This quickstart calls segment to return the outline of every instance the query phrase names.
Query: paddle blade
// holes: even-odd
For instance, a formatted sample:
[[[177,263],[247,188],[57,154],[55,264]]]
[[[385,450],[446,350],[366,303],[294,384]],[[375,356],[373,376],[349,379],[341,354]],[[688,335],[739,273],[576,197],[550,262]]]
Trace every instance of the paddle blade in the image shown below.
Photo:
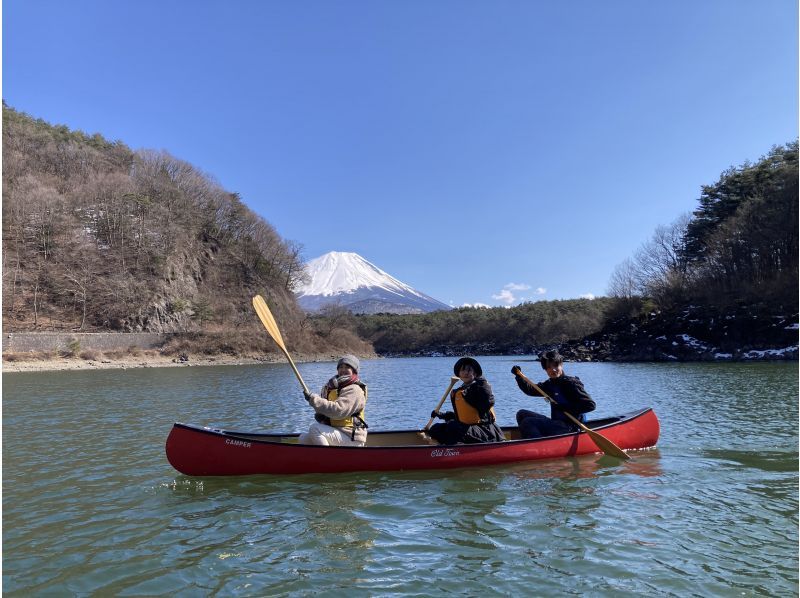
[[[273,339],[285,353],[287,351],[279,329],[275,320],[263,298],[259,295],[253,296],[252,303],[254,308],[263,325]]]
[[[620,448],[607,438],[598,433],[586,427],[586,431],[595,443],[606,455],[618,458],[624,460],[629,460],[632,458]]]
[[[283,341],[282,336],[276,322],[263,298],[259,294],[252,298],[253,306],[258,316],[265,328],[276,343],[283,352],[302,387],[305,393],[309,393],[309,389],[303,380]]]

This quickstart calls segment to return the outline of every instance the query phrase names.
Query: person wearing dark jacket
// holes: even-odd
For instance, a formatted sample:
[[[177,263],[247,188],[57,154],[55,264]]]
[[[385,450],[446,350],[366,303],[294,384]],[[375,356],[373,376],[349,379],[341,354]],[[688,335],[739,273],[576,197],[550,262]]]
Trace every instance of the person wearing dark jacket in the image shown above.
[[[430,416],[445,420],[444,423],[434,424],[428,431],[429,435],[441,444],[451,445],[461,443],[468,444],[501,441],[505,439],[502,431],[497,424],[493,408],[495,401],[491,386],[482,375],[482,368],[476,359],[465,357],[458,360],[454,366],[454,374],[461,379],[463,385],[451,392],[451,402],[454,410],[443,413],[434,410]]]
[[[537,385],[558,404],[551,404],[551,413],[549,417],[524,409],[517,412],[516,418],[522,438],[536,438],[573,432],[579,429],[564,413],[568,412],[584,424],[586,419],[584,414],[594,410],[596,405],[589,395],[578,377],[566,376],[563,371],[563,357],[556,351],[548,351],[540,357],[541,366],[547,373],[549,379]],[[511,368],[518,386],[528,396],[543,396],[533,386],[519,376],[520,367],[515,365]]]

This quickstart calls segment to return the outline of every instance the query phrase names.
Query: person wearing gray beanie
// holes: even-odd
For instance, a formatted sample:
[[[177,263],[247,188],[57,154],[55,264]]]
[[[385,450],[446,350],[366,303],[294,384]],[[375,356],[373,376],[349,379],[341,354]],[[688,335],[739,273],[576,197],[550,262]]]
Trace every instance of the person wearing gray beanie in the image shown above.
[[[358,373],[360,364],[358,358],[352,355],[348,354],[340,358],[337,364],[337,368],[343,364],[349,365],[353,369],[355,373]]]
[[[367,438],[367,427],[364,411],[367,399],[367,386],[359,378],[360,363],[357,357],[348,354],[341,357],[337,363],[337,375],[331,378],[323,387],[319,394],[304,391],[304,396],[315,412],[315,421],[306,433],[301,434],[298,443],[328,446],[364,446]]]

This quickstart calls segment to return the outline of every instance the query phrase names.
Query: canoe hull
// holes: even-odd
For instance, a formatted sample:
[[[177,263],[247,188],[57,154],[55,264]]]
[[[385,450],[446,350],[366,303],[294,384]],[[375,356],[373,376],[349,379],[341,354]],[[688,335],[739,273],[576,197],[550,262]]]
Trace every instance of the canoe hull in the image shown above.
[[[176,423],[168,436],[166,446],[167,458],[172,466],[183,474],[193,476],[223,476],[269,474],[334,473],[354,471],[402,471],[422,469],[449,469],[459,467],[476,467],[542,459],[553,459],[601,452],[586,432],[537,439],[448,446],[428,445],[413,431],[389,432],[371,432],[367,447],[328,447],[297,444],[297,434],[258,434],[215,429]],[[623,449],[640,449],[655,446],[659,435],[659,421],[651,408],[615,417],[588,425]],[[395,438],[408,440],[408,444],[400,446],[385,446]],[[516,428],[505,428],[506,434],[512,438],[519,435]]]
[[[167,439],[166,452],[170,464],[181,473],[192,476],[224,476],[272,474],[335,473],[359,471],[392,471],[442,469],[485,466],[535,460],[560,458],[601,452],[588,435],[583,432],[547,438],[479,444],[462,444],[451,446],[428,445],[413,431],[387,432],[371,432],[367,447],[328,447],[297,444],[297,435],[262,434],[214,429],[179,423],[175,423]],[[654,447],[659,437],[659,422],[653,410],[649,408],[587,424],[624,450]],[[503,428],[510,438],[519,437],[517,428]],[[398,446],[388,445],[396,440],[405,444]]]

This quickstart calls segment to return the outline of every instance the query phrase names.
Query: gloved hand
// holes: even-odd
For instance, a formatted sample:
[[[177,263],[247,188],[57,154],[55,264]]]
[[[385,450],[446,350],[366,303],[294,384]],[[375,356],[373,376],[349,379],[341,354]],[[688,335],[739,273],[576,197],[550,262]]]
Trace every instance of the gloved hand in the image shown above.
[[[511,370],[511,373],[516,376],[520,374],[521,374],[521,370],[520,366],[516,365],[514,365]]]
[[[304,390],[303,392],[304,396],[305,399],[310,403],[312,399],[312,394],[309,392]]]
[[[431,413],[430,417],[433,418],[441,418],[441,417],[438,411],[434,410]]]

